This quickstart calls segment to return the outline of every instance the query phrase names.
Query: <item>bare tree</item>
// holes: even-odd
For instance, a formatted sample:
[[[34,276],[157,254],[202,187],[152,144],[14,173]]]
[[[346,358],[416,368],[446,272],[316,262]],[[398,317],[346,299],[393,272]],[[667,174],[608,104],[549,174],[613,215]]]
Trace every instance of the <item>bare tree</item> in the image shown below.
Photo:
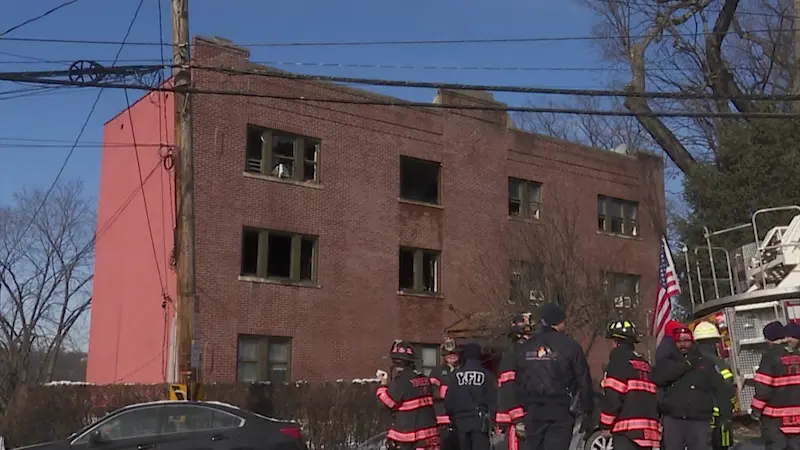
[[[638,309],[638,282],[625,289],[614,277],[612,263],[621,264],[621,260],[610,261],[588,251],[585,226],[579,219],[577,209],[562,211],[554,205],[552,209],[548,208],[538,220],[527,222],[512,220],[507,238],[508,248],[485,260],[483,269],[492,274],[496,284],[476,288],[487,301],[486,308],[491,311],[489,320],[498,328],[504,328],[513,314],[528,311],[534,312],[542,303],[549,302],[560,304],[567,312],[570,333],[581,339],[585,352],[589,353],[602,335],[608,322],[623,313],[628,317]]]
[[[90,307],[94,244],[95,213],[90,201],[84,196],[82,183],[77,181],[57,185],[48,197],[42,190],[23,190],[15,195],[10,205],[0,208],[0,362],[0,409],[5,408],[17,388],[37,382],[51,381],[58,359],[77,323]]]

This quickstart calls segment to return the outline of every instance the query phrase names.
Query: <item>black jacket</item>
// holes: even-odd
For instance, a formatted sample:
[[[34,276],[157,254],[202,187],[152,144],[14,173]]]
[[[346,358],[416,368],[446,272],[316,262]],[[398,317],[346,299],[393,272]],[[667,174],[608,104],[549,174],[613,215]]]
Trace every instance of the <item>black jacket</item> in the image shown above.
[[[650,365],[641,355],[635,352],[633,344],[622,344],[612,350],[603,384],[604,392],[600,420],[601,427],[615,434],[624,435],[642,447],[659,447],[660,436],[656,386],[650,379],[651,371]]]
[[[702,354],[710,360],[714,364],[716,369],[722,377],[725,383],[727,390],[727,396],[733,409],[735,409],[737,398],[736,385],[735,378],[730,366],[720,357],[716,353],[715,345],[710,345],[707,347],[699,343],[698,348]]]
[[[732,417],[732,406],[730,400],[729,388],[717,370],[713,362],[694,347],[685,356],[677,352],[657,362],[653,368],[651,379],[659,387],[665,390],[659,406],[663,415],[679,419],[710,421],[715,406],[719,407],[721,419],[728,419]]]
[[[570,418],[572,399],[576,395],[580,398],[580,408],[584,414],[591,415],[593,407],[593,394],[591,377],[587,362],[581,347],[576,341],[567,335],[549,328],[544,328],[518,347],[514,360],[513,371],[515,378],[515,390],[518,401],[533,419],[551,419]]]
[[[754,379],[755,383],[755,394],[751,406],[755,415],[761,415],[762,426],[779,428],[782,433],[789,435],[800,435],[800,354],[788,351],[784,346],[776,345],[771,347],[763,354]]]
[[[379,386],[376,392],[377,397],[381,403],[392,411],[393,419],[393,424],[388,433],[387,438],[396,442],[414,445],[418,448],[438,446],[440,442],[433,403],[432,386],[428,377],[410,368],[405,368],[399,372],[395,378],[389,382],[388,386]]]
[[[517,398],[515,384],[516,374],[514,368],[516,358],[516,354],[519,344],[514,342],[511,346],[504,354],[501,360],[499,368],[499,375],[497,379],[498,390],[497,399],[497,412],[495,418],[495,422],[499,425],[508,425],[521,421],[524,416],[524,411]]]
[[[444,405],[444,397],[454,369],[446,364],[441,364],[432,370],[429,376],[432,386],[434,401],[434,408],[436,412],[436,417],[438,425],[447,425],[451,423],[449,415],[448,415]]]
[[[495,376],[484,368],[479,360],[469,359],[460,367],[453,372],[446,390],[446,394],[444,399],[445,407],[452,420],[456,422],[459,430],[464,430],[465,426],[469,429],[471,424],[479,431],[482,417],[493,417],[496,410],[496,400],[497,382]]]

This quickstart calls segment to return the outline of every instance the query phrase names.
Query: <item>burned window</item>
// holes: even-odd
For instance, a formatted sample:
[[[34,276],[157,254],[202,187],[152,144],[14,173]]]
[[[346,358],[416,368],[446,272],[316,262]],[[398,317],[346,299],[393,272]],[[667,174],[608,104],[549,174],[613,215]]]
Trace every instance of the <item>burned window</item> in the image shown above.
[[[238,339],[237,374],[237,380],[241,382],[253,382],[268,381],[274,383],[285,382],[291,380],[291,338],[285,337],[263,336],[240,335]]]
[[[509,299],[513,304],[520,305],[537,305],[544,301],[544,288],[543,265],[535,262],[520,260],[510,260],[510,278]]]
[[[640,276],[620,273],[608,273],[604,275],[604,286],[613,303],[614,307],[618,309],[629,309],[638,307],[640,299]]]
[[[436,293],[440,292],[440,269],[439,267],[440,255],[439,251],[408,248],[400,248],[399,255],[399,290],[406,292],[429,293]]]
[[[320,148],[320,141],[312,138],[295,135],[248,125],[247,132],[246,164],[245,171],[253,173],[258,173],[285,179],[291,179],[299,181],[318,182],[318,167]]]
[[[400,197],[403,199],[433,204],[440,204],[440,174],[441,164],[437,162],[423,160],[404,156],[400,156]]]
[[[519,217],[527,219],[540,219],[541,191],[541,183],[513,178],[509,178],[508,185],[509,192],[508,197],[508,215],[512,217]]]
[[[247,228],[243,229],[241,275],[282,280],[293,282],[312,281],[316,279],[316,253],[317,237],[279,231],[274,231]]]
[[[598,216],[598,230],[610,233],[631,236],[638,236],[638,203],[611,197],[602,196],[598,196],[597,202]]]

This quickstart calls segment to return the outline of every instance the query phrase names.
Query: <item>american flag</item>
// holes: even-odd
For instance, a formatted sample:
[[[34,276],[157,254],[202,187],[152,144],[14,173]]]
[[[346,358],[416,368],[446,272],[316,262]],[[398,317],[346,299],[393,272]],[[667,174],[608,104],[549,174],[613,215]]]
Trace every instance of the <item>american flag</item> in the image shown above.
[[[656,344],[658,345],[664,336],[664,331],[666,323],[671,319],[671,299],[681,293],[680,286],[676,274],[675,268],[666,238],[662,235],[661,244],[659,275],[659,282],[656,302],[651,329],[653,334],[656,338]]]

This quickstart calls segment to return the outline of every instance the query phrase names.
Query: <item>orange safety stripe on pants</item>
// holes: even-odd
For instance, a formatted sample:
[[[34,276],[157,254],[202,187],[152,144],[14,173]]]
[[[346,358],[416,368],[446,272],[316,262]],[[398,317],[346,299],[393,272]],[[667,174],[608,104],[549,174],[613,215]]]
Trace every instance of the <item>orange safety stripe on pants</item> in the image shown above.
[[[408,443],[420,441],[439,436],[438,426],[419,430],[411,432],[401,432],[394,429],[390,429],[387,435],[387,438],[397,442]]]
[[[519,439],[516,433],[515,427],[511,426],[508,430],[508,450],[520,450],[519,445]]]

